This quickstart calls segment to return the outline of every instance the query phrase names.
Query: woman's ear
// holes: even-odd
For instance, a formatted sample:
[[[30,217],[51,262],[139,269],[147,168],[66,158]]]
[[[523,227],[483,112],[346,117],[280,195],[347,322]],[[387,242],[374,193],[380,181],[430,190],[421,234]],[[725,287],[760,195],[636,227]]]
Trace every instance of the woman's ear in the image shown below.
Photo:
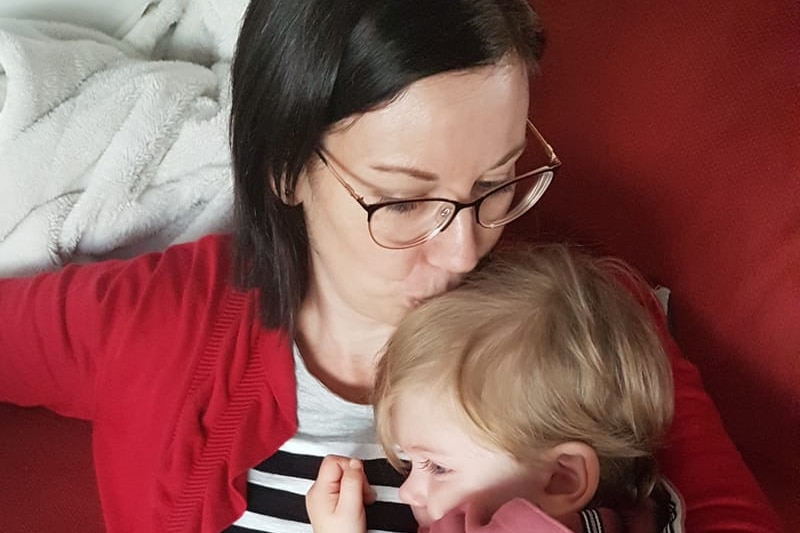
[[[541,497],[541,501],[535,502],[548,514],[555,517],[565,516],[581,510],[591,501],[595,494],[599,483],[599,461],[596,453],[592,447],[584,443],[576,441],[570,441],[551,448],[547,453],[547,477]]]
[[[298,206],[309,200],[312,194],[312,179],[309,168],[314,166],[309,164],[297,177],[292,187],[286,187],[284,193],[281,197],[285,204],[292,206]]]
[[[307,191],[303,190],[308,187],[308,178],[307,171],[303,170],[292,185],[288,183],[286,175],[277,180],[267,177],[268,183],[273,193],[284,204],[288,206],[296,206],[302,203],[302,195]]]
[[[294,187],[289,186],[285,178],[281,178],[277,183],[274,181],[270,181],[270,186],[273,192],[281,201],[283,203],[288,206],[297,206],[300,202],[297,197],[297,187],[299,187],[300,177]]]

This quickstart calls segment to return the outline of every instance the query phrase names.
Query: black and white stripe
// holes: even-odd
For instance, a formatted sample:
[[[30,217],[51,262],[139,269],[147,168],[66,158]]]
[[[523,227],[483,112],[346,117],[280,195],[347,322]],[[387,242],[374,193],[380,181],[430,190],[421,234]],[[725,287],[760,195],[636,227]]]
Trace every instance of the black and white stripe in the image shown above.
[[[666,507],[665,511],[667,515],[668,523],[658,533],[683,533],[684,529],[683,526],[684,517],[683,504],[676,490],[667,480],[662,478],[661,484],[664,489],[666,500],[660,503]],[[583,509],[580,514],[582,533],[608,533],[608,528],[604,526],[601,514],[597,509]],[[611,529],[617,530],[613,526]]]
[[[586,509],[580,512],[580,516],[582,524],[582,529],[583,533],[603,533],[604,529],[603,528],[602,520],[598,511],[594,509]]]
[[[417,527],[410,509],[399,501],[397,489],[405,478],[389,465],[380,446],[376,442],[373,417],[371,406],[347,402],[332,393],[309,373],[295,347],[295,369],[298,399],[298,431],[277,453],[249,471],[247,485],[247,511],[224,533],[312,533],[305,507],[305,495],[316,477],[322,460],[328,453],[362,459],[367,478],[377,494],[377,502],[366,507],[368,532],[377,533],[399,533],[416,532]]]
[[[251,470],[248,475],[247,494],[247,512],[225,532],[232,533],[271,532],[276,533],[310,533],[311,530],[305,508],[305,495],[316,476],[324,453],[294,453],[285,450],[296,448],[298,443],[293,439],[280,451]],[[368,530],[376,533],[389,532],[409,532],[416,531],[417,526],[408,507],[399,502],[396,489],[403,482],[403,476],[394,470],[384,458],[363,459],[365,474],[377,493],[377,502],[366,507]],[[336,449],[327,453],[336,453]]]
[[[667,508],[668,506],[669,521],[665,528],[659,533],[685,533],[684,523],[685,517],[684,504],[675,487],[666,479],[662,477],[661,484],[666,492],[668,499]]]

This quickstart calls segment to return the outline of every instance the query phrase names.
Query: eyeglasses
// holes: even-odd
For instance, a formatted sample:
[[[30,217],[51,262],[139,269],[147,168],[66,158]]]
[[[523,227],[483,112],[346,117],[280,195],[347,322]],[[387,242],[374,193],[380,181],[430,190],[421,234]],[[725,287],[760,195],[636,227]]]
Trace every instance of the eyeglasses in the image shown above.
[[[382,247],[390,249],[404,249],[419,245],[433,238],[447,228],[462,209],[473,208],[476,222],[484,228],[493,229],[503,226],[517,219],[538,202],[552,181],[555,170],[562,164],[551,147],[529,120],[527,124],[529,134],[525,149],[514,167],[535,165],[535,160],[546,160],[545,164],[521,172],[511,179],[485,185],[489,190],[471,202],[465,203],[443,198],[424,198],[386,201],[370,204],[349,185],[331,163],[334,159],[322,149],[316,150],[320,159],[355,201],[366,211],[369,231],[374,242]]]

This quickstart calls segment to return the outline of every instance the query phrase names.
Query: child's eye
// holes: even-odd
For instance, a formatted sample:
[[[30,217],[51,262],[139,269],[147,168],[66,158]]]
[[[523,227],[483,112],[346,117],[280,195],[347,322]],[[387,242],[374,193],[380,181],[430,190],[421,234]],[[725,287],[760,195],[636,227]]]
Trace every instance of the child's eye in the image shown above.
[[[450,470],[439,465],[429,460],[427,460],[422,463],[421,468],[426,471],[434,475],[442,475],[450,472]]]

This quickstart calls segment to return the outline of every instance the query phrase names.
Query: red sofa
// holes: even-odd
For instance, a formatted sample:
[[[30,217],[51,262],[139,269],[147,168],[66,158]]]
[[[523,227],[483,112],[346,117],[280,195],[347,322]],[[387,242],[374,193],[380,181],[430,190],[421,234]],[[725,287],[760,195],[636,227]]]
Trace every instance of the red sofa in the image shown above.
[[[800,4],[795,0],[730,0],[721,2],[619,0],[615,2],[533,0],[548,30],[549,43],[540,78],[532,87],[532,117],[565,162],[541,205],[510,230],[527,238],[559,238],[590,244],[629,260],[655,282],[672,288],[671,314],[675,337],[689,358],[698,365],[729,432],[790,531],[800,531],[800,359]],[[5,533],[54,531],[91,533],[103,530],[90,456],[90,427],[84,422],[60,418],[41,410],[0,406],[0,530]]]
[[[532,115],[565,164],[548,192],[519,230],[526,235],[561,238],[591,244],[631,261],[654,282],[671,288],[671,319],[675,336],[685,355],[698,365],[732,438],[791,532],[800,531],[800,5],[796,0],[732,0],[721,2],[619,0],[612,2],[533,0],[550,35],[540,78],[532,89]]]

